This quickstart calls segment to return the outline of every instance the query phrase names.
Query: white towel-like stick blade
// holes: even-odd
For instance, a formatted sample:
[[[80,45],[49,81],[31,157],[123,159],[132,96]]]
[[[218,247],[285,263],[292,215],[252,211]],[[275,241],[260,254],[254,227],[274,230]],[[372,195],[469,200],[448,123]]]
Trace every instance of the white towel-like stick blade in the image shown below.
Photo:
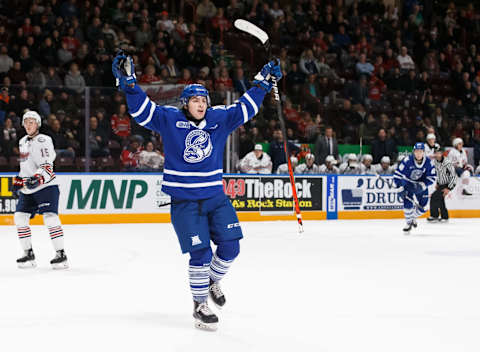
[[[234,21],[234,26],[238,29],[254,36],[257,38],[264,44],[268,41],[269,38],[266,32],[250,22],[242,19],[238,19]]]

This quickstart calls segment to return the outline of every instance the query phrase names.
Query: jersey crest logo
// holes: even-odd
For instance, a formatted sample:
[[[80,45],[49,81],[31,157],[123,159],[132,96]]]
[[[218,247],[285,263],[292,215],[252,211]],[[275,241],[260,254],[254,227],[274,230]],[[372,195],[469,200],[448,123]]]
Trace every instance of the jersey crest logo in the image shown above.
[[[44,137],[40,136],[37,138],[38,142],[42,143],[46,141]]]
[[[411,179],[415,181],[421,178],[423,174],[423,170],[419,170],[417,169],[411,172]]]
[[[195,129],[188,133],[185,141],[184,160],[189,163],[197,163],[202,161],[211,155],[213,148],[212,142],[209,134],[203,130]]]

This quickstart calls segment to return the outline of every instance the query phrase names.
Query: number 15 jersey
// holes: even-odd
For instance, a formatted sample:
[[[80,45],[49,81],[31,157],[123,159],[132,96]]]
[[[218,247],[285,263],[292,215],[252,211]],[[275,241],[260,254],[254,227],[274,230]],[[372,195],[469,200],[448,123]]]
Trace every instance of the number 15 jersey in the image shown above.
[[[55,151],[51,137],[43,134],[39,134],[33,137],[25,136],[19,140],[20,164],[20,170],[19,177],[26,178],[31,177],[38,174],[44,177],[44,184],[41,185],[32,190],[30,190],[25,187],[21,189],[22,193],[27,194],[32,194],[46,187],[56,184],[55,175],[53,171],[53,163],[56,157]]]

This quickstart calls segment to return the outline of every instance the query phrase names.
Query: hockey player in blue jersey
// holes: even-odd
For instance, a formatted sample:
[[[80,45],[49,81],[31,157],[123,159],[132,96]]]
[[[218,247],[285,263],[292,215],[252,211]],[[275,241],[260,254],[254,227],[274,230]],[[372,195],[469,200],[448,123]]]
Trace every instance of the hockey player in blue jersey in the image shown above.
[[[221,290],[219,283],[239,253],[239,241],[243,236],[235,210],[224,193],[222,176],[224,146],[230,133],[256,115],[265,96],[273,87],[271,78],[281,79],[282,75],[278,60],[268,62],[255,77],[254,87],[250,89],[234,104],[227,106],[210,106],[209,92],[201,85],[197,84],[186,85],[180,98],[183,105],[181,109],[170,106],[157,106],[136,84],[133,61],[130,57],[120,54],[114,59],[112,70],[120,88],[125,94],[130,114],[138,124],[161,134],[164,146],[165,161],[162,190],[171,196],[171,220],[180,243],[182,253],[190,253],[189,270],[190,289],[193,294],[195,326],[202,329],[215,330],[219,319],[210,309],[207,303],[208,295],[219,308],[225,304],[225,296]],[[217,247],[214,253],[211,248],[212,241]]]
[[[398,188],[400,198],[403,199],[405,219],[407,224],[403,230],[405,234],[409,234],[412,228],[417,226],[416,218],[427,212],[425,208],[428,202],[428,187],[435,182],[436,176],[435,168],[430,158],[425,156],[425,147],[423,143],[416,143],[413,149],[413,153],[404,158],[397,169],[394,174],[394,181]]]

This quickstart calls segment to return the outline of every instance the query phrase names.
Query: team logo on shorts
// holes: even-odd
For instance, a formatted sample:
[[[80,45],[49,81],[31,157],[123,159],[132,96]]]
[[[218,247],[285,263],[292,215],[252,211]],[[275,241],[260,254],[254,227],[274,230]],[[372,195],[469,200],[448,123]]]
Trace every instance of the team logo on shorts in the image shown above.
[[[194,246],[202,244],[201,239],[200,241],[199,235],[193,235],[192,237],[191,235],[192,245],[193,246]]]
[[[195,129],[188,133],[185,141],[184,160],[190,163],[197,163],[202,161],[210,156],[213,148],[210,136],[207,132],[199,129]]]
[[[415,181],[421,178],[423,174],[423,170],[413,170],[411,173],[411,179]]]

